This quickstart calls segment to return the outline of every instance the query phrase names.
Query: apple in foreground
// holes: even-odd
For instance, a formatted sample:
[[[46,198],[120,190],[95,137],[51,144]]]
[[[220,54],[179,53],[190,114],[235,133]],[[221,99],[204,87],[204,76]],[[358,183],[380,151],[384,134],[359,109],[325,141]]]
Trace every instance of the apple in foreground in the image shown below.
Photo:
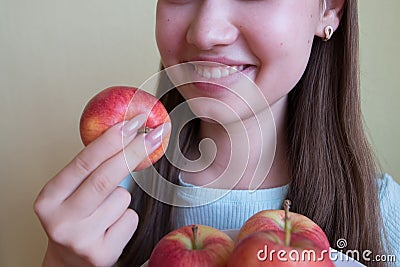
[[[289,213],[290,201],[285,199],[284,206],[284,210],[273,210],[258,212],[245,222],[240,231],[238,237],[238,242],[227,265],[229,267],[256,266],[335,266],[330,258],[330,249],[328,240],[321,228],[308,218],[302,215],[295,213]]]
[[[100,136],[110,127],[124,120],[128,120],[137,115],[142,114],[147,114],[147,119],[145,125],[144,131],[148,131],[170,120],[168,113],[160,101],[152,95],[144,91],[134,87],[124,86],[113,86],[103,90],[90,99],[82,113],[80,121],[80,133],[83,144],[86,146]],[[135,168],[135,171],[139,171],[149,166],[161,158],[164,154],[169,141],[169,135],[166,135],[160,147],[151,154]]]
[[[154,248],[150,257],[148,265],[150,267],[176,267],[180,266],[195,267],[225,267],[234,247],[234,241],[225,233],[217,229],[203,225],[188,225],[175,230],[163,237]]]
[[[285,225],[285,210],[265,210],[259,212],[255,214],[246,221],[241,228],[239,232],[237,240],[239,241],[243,239],[247,236],[255,232],[269,230],[284,231]],[[302,236],[313,241],[315,244],[323,249],[329,249],[330,245],[327,237],[324,232],[317,224],[307,217],[298,213],[290,212],[290,217],[291,233],[300,236]]]
[[[227,267],[243,267],[272,266],[276,267],[293,266],[309,266],[330,267],[334,267],[334,265],[330,258],[330,249],[326,250],[322,249],[311,240],[297,234],[291,234],[290,244],[285,244],[285,234],[283,231],[269,230],[267,231],[255,232],[240,241],[236,246],[228,262]]]

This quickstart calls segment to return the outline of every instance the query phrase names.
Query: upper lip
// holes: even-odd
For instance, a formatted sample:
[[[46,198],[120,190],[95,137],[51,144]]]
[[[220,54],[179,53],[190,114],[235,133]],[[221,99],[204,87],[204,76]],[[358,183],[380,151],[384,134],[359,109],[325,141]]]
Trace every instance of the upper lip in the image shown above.
[[[210,63],[211,66],[213,63],[217,63],[222,64],[229,66],[233,66],[250,65],[250,64],[244,62],[239,60],[230,59],[226,57],[209,57],[199,56],[201,57],[196,57],[192,58],[187,62],[189,63],[195,61],[199,61],[199,63],[204,64]]]

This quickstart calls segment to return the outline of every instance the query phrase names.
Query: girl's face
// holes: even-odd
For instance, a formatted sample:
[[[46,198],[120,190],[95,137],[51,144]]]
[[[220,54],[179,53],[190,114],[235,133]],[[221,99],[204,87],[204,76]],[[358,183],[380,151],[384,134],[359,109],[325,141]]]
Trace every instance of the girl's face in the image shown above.
[[[322,28],[320,0],[168,0],[158,0],[157,10],[156,37],[163,65],[167,67],[178,64],[194,61],[205,61],[209,62],[194,64],[192,69],[194,77],[207,81],[214,82],[229,88],[233,88],[245,77],[233,69],[239,70],[257,85],[263,95],[271,106],[288,94],[300,79],[306,67],[309,58],[314,36]],[[235,108],[240,117],[248,116],[245,106],[240,103],[240,98],[229,90],[222,87],[196,83],[180,87],[179,90],[186,99],[205,97],[219,100]],[[201,101],[191,107],[195,114],[202,116],[219,116],[212,108],[211,101],[208,107],[206,101]],[[213,66],[213,62],[225,64],[232,68],[226,68]],[[222,116],[217,119],[231,120]],[[240,89],[235,89],[237,94],[241,94]],[[243,95],[246,89],[241,88]]]

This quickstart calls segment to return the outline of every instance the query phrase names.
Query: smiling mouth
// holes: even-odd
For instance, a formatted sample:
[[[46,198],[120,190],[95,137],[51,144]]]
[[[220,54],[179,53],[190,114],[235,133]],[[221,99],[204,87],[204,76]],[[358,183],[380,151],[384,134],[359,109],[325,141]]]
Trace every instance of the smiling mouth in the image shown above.
[[[238,72],[240,72],[246,69],[247,65],[224,66],[209,66],[198,64],[192,64],[194,65],[194,69],[197,75],[204,78],[209,79],[218,79],[222,78],[227,77]]]

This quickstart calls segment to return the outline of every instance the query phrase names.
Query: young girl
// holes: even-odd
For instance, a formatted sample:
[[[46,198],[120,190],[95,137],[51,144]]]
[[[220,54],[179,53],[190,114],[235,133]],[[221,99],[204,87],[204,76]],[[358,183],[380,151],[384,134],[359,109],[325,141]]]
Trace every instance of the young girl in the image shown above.
[[[204,156],[215,147],[217,152],[208,166],[193,172],[172,164],[169,157],[164,157],[154,165],[157,172],[150,170],[143,173],[146,180],[160,176],[173,183],[193,190],[188,194],[179,190],[168,192],[184,202],[186,207],[172,206],[146,193],[136,182],[129,192],[118,185],[129,173],[125,161],[133,168],[144,159],[146,155],[160,145],[163,135],[170,131],[171,125],[162,125],[145,135],[136,133],[145,120],[141,114],[128,122],[117,124],[83,150],[43,188],[35,203],[35,209],[48,236],[48,245],[43,266],[110,266],[118,260],[120,266],[139,266],[147,260],[153,248],[160,238],[173,229],[190,223],[207,224],[220,229],[235,229],[257,211],[265,209],[280,209],[284,198],[292,200],[292,210],[307,216],[316,222],[326,233],[333,248],[341,237],[347,240],[347,250],[371,250],[375,256],[393,253],[400,257],[399,229],[400,211],[396,204],[400,199],[400,189],[390,176],[379,174],[363,129],[359,95],[357,0],[159,0],[157,6],[156,36],[163,68],[187,63],[192,66],[192,76],[202,81],[181,85],[163,95],[161,99],[169,112],[186,100],[191,110],[198,118],[187,123],[177,137],[173,131],[171,139],[179,140],[180,151],[186,159],[208,159]],[[251,106],[251,102],[258,93],[264,97],[270,107]],[[274,128],[266,121],[258,121],[256,117],[264,112],[272,112]],[[230,143],[232,137],[245,131],[247,137],[237,150],[238,143]],[[207,138],[213,139],[215,146],[207,146],[199,154],[198,143]],[[245,152],[245,167],[241,172],[225,171],[233,166],[241,164]],[[196,199],[222,195],[204,205],[196,206]],[[367,266],[385,266],[384,262],[370,262],[359,258]],[[256,191],[246,190],[251,184],[254,177],[259,181]],[[250,79],[256,86],[241,87],[242,79]],[[121,142],[121,131],[127,144],[123,153]],[[221,107],[225,105],[231,109],[231,114]],[[271,151],[275,152],[272,161],[269,156]],[[218,177],[218,184],[212,183]]]

